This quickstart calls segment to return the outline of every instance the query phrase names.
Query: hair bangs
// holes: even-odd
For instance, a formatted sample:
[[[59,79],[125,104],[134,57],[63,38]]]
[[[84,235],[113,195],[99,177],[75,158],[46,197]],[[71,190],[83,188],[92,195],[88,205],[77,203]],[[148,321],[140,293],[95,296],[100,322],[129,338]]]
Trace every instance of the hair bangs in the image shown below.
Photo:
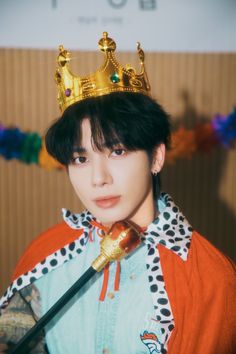
[[[114,145],[121,144],[128,150],[144,150],[151,155],[154,149],[158,144],[163,143],[168,147],[170,134],[170,127],[168,115],[159,104],[150,98],[141,94],[125,93],[120,92],[94,98],[89,98],[68,107],[64,112],[61,118],[56,121],[49,129],[46,135],[46,146],[48,153],[58,160],[61,164],[68,165],[71,161],[75,148],[82,148],[82,122],[86,119],[90,120],[91,134],[91,143],[94,148],[101,151],[105,148],[112,148]]]

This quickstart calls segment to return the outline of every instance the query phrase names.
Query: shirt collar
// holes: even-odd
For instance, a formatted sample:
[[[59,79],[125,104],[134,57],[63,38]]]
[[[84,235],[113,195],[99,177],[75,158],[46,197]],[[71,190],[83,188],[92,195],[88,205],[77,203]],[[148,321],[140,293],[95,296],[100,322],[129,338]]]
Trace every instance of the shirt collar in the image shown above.
[[[163,192],[158,200],[158,206],[159,214],[151,224],[149,224],[146,230],[143,235],[143,239],[145,243],[155,245],[161,244],[179,256],[184,260],[188,259],[187,258],[189,249],[193,230],[191,226],[183,214],[173,200],[168,194]]]

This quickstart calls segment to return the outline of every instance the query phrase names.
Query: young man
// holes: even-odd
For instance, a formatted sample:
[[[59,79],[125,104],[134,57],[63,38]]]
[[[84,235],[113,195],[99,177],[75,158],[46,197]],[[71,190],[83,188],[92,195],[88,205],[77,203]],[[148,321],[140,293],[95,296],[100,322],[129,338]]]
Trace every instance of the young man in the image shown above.
[[[56,76],[59,92],[59,104],[64,114],[51,126],[46,136],[46,144],[49,153],[66,166],[68,175],[76,193],[87,209],[80,214],[73,214],[67,210],[63,210],[64,222],[54,227],[37,238],[28,249],[20,261],[13,276],[13,282],[1,300],[2,312],[0,319],[0,341],[3,352],[8,343],[17,342],[21,337],[65,292],[87,269],[99,253],[100,242],[111,225],[121,220],[128,220],[141,228],[141,247],[121,261],[110,263],[102,273],[97,273],[86,286],[52,321],[46,328],[45,337],[40,339],[31,353],[88,353],[92,354],[105,353],[119,354],[144,353],[199,354],[234,353],[235,323],[235,271],[232,263],[193,229],[169,195],[160,192],[160,174],[165,158],[165,149],[169,146],[170,130],[168,115],[149,95],[150,90],[144,67],[144,54],[138,45],[138,51],[142,69],[139,75],[132,69],[123,69],[114,57],[115,43],[105,32],[99,44],[106,56],[105,65],[92,75],[82,79],[74,77],[68,69],[68,52],[61,47],[58,59],[59,67]]]

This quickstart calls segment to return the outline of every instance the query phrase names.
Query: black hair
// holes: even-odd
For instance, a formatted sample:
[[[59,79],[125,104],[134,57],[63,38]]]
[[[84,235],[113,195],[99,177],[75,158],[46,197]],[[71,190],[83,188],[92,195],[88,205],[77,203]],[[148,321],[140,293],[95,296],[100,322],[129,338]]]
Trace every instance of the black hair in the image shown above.
[[[80,147],[81,139],[81,123],[86,117],[90,120],[92,136],[92,143],[97,149],[102,150],[105,146],[109,148],[116,143],[121,143],[126,149],[131,151],[140,150],[145,150],[151,158],[155,148],[162,143],[169,149],[170,137],[170,127],[169,116],[157,102],[148,96],[137,93],[118,92],[87,99],[73,104],[67,108],[59,119],[54,122],[48,130],[45,136],[47,152],[62,164],[67,166],[70,163],[73,156],[73,149],[75,146]],[[153,177],[153,182],[154,196],[157,197],[160,191],[160,176]]]

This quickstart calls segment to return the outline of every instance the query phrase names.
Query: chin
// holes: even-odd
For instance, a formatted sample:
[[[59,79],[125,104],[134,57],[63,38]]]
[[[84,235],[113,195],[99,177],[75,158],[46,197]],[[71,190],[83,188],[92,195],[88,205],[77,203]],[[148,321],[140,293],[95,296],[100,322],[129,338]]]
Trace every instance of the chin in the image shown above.
[[[114,223],[119,221],[124,219],[122,218],[104,218],[100,217],[100,218],[98,217],[97,219],[105,226],[109,227],[113,225]]]
[[[119,212],[114,210],[110,210],[110,211],[107,210],[103,212],[92,213],[102,224],[106,226],[110,226],[116,222],[126,219],[127,219],[127,214],[126,214],[123,212]]]

